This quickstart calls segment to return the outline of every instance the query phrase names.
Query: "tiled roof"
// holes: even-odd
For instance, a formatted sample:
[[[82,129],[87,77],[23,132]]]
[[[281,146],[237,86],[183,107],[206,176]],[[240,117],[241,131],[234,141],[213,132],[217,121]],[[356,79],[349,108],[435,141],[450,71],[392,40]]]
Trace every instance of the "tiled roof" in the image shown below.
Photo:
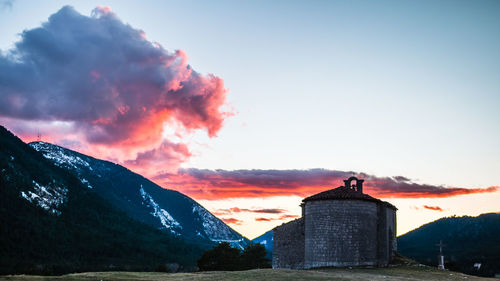
[[[375,198],[367,194],[365,194],[344,186],[340,186],[340,187],[322,192],[308,197],[302,200],[304,203],[308,201],[329,200],[360,200],[378,202],[385,204],[392,208],[396,209],[396,207],[389,203]]]

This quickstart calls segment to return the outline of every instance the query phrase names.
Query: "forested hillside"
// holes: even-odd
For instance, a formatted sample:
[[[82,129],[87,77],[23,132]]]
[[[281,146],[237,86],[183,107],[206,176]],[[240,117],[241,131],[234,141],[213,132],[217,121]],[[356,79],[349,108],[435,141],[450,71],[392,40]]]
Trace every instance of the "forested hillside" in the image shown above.
[[[31,273],[54,274],[79,271],[126,270],[154,270],[157,266],[168,262],[178,263],[186,269],[195,265],[197,259],[203,252],[199,247],[185,242],[172,234],[166,233],[132,219],[111,205],[82,183],[79,179],[53,164],[39,153],[1,126],[0,129],[0,274],[15,273]]]
[[[492,276],[496,273],[500,272],[500,213],[489,213],[474,217],[467,216],[443,218],[420,227],[398,238],[398,250],[400,254],[409,257],[425,264],[436,266],[439,249],[437,245],[441,240],[445,245],[443,249],[445,259],[445,264],[448,269],[481,276]],[[482,264],[479,268],[473,264]]]

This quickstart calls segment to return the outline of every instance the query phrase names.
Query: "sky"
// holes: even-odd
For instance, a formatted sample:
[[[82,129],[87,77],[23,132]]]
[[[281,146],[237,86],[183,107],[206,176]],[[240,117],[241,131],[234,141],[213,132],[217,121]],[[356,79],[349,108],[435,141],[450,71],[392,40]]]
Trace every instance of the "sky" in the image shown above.
[[[500,3],[496,1],[88,1],[0,1],[0,123],[26,141],[34,141],[40,132],[42,139],[103,159],[114,161],[146,176],[163,187],[178,190],[193,198],[246,237],[253,238],[276,226],[300,216],[299,204],[304,197],[342,185],[342,180],[354,175],[365,179],[365,192],[394,204],[398,209],[398,235],[441,217],[456,215],[476,215],[487,212],[500,212],[500,31]]]

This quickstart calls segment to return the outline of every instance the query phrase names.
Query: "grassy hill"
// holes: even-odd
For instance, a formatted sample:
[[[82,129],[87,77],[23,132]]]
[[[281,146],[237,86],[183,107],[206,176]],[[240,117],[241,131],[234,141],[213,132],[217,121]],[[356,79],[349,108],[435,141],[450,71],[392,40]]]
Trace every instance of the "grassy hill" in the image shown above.
[[[412,266],[396,266],[398,267],[363,269],[333,269],[311,270],[284,270],[260,269],[244,271],[228,272],[221,271],[217,272],[183,273],[176,273],[168,274],[164,273],[142,272],[99,272],[72,274],[54,277],[55,276],[6,276],[0,277],[0,280],[24,280],[28,281],[51,280],[180,280],[178,281],[190,280],[284,280],[386,280],[390,281],[395,280],[441,280],[445,281],[460,280],[475,280],[480,281],[493,280],[490,278],[485,278],[467,275],[461,273],[446,271],[440,271],[436,269],[428,267]]]

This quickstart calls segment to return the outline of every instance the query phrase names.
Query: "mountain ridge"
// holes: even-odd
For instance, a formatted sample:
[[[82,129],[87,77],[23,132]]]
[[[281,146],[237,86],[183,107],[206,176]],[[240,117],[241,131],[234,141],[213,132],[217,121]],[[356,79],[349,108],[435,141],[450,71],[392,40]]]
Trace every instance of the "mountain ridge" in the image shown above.
[[[251,239],[252,243],[260,244],[264,246],[266,250],[266,257],[272,260],[273,246],[273,231],[272,229],[268,231],[257,237],[252,240]]]
[[[178,264],[184,269],[194,268],[196,260],[203,250],[200,246],[188,243],[172,234],[163,232],[133,219],[111,205],[73,175],[54,165],[41,154],[23,142],[6,129],[0,125],[0,274],[23,273],[58,274],[78,271],[127,270],[154,270],[157,265],[169,262]]]
[[[44,142],[31,142],[30,146],[43,154],[45,158],[49,160],[57,166],[66,170],[76,176],[82,183],[108,201],[116,208],[123,211],[133,218],[141,222],[182,237],[189,241],[203,241],[207,243],[216,242],[229,242],[232,246],[243,249],[250,241],[228,226],[191,198],[177,191],[163,188],[144,177],[118,164],[108,161],[99,159],[56,145]]]
[[[500,235],[500,213],[485,213],[475,217],[471,216],[459,216],[445,217],[423,225],[418,228],[398,237],[398,252],[403,255],[416,260],[427,265],[437,266],[437,256],[439,253],[439,247],[435,246],[442,241],[445,245],[443,249],[445,261],[445,267],[452,270],[459,271],[469,274],[483,276],[492,276],[496,273],[500,272]],[[474,264],[481,264],[478,269]]]

